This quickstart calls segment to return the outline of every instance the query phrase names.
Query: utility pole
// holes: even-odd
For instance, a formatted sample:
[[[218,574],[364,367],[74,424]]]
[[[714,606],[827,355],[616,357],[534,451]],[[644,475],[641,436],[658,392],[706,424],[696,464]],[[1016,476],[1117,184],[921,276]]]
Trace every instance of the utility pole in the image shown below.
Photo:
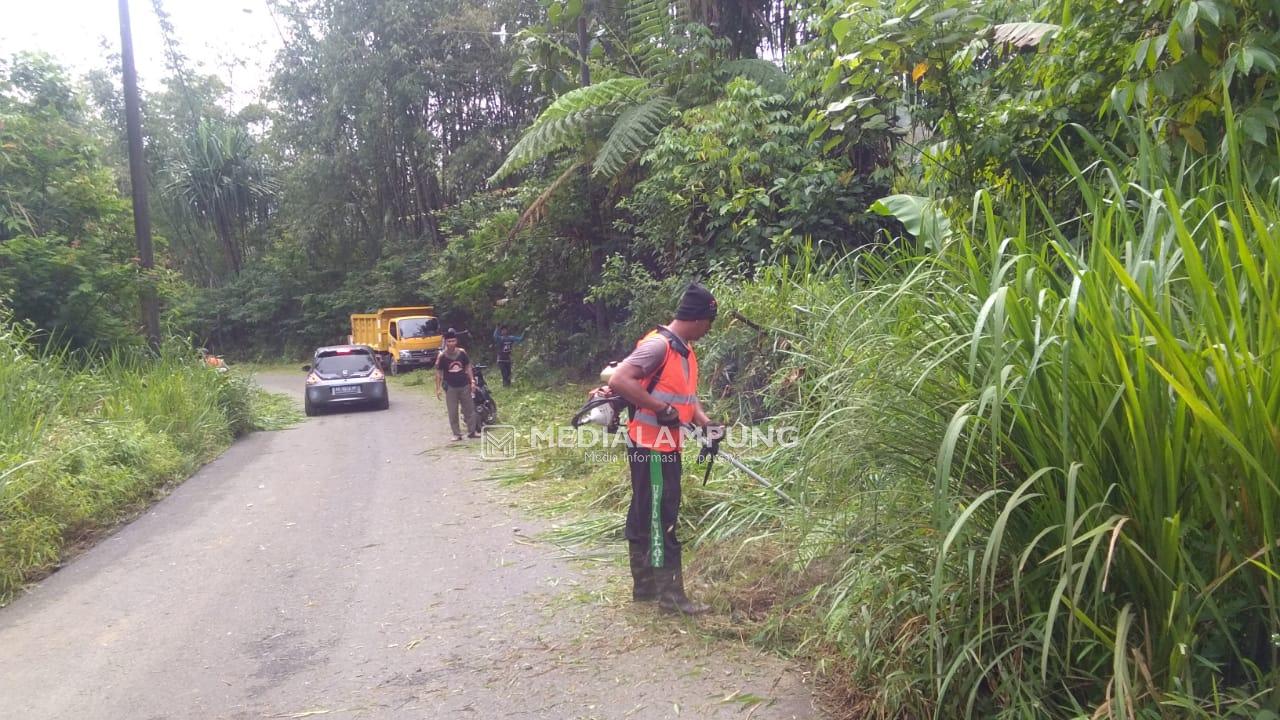
[[[607,240],[608,231],[604,226],[603,212],[598,204],[591,199],[591,169],[589,165],[582,168],[584,193],[592,209],[592,213],[600,239],[595,242],[591,252],[591,269],[595,277],[599,277],[603,269],[605,255],[603,243]],[[577,19],[577,32],[580,67],[580,81],[583,88],[587,87],[592,83],[589,64],[589,47],[590,39],[588,14],[593,9],[584,2],[583,7]],[[598,299],[591,305],[598,333],[602,337],[606,336],[608,331],[608,321],[604,299]]]
[[[150,276],[154,261],[147,191],[147,184],[140,119],[140,104],[128,6],[128,0],[118,0],[120,22],[122,67],[133,211],[138,256],[144,277],[141,289],[141,305],[143,320],[148,342],[153,349],[158,348],[160,343],[159,310],[156,292]]]
[[[577,31],[580,60],[580,80],[583,88],[591,84],[590,70],[588,62],[589,54],[589,37],[588,9],[584,6],[577,20]]]

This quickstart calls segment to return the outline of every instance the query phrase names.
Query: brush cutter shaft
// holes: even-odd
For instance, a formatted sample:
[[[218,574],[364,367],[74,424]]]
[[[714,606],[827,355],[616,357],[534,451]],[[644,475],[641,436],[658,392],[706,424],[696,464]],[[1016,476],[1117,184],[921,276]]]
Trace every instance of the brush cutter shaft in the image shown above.
[[[788,503],[795,504],[795,501],[779,488],[751,469],[731,454],[719,448],[719,441],[709,441],[701,431],[691,424],[683,425],[686,435],[702,444],[703,448],[711,450],[706,457],[708,462],[707,477],[710,473],[710,464],[716,456],[724,457],[725,461],[765,487],[772,491]],[[707,480],[704,476],[704,485]]]
[[[791,504],[796,502],[783,491],[752,470],[731,454],[721,450],[718,454],[727,462],[754,480],[775,493],[781,498]]]

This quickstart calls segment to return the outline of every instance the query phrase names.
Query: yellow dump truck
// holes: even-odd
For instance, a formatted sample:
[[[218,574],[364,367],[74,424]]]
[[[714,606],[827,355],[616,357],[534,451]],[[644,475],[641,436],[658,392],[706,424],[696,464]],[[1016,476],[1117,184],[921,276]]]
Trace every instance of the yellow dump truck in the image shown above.
[[[394,375],[413,368],[433,366],[442,344],[441,330],[432,305],[383,308],[374,313],[351,314],[350,343],[370,346],[379,354],[384,366]]]

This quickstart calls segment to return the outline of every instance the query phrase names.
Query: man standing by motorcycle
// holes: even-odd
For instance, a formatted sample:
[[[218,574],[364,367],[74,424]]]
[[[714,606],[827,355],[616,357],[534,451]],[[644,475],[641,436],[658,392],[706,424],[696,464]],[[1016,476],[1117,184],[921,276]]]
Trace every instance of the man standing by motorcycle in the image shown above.
[[[458,334],[452,327],[443,333],[444,349],[436,360],[436,399],[442,398],[442,388],[454,441],[461,441],[463,436],[459,424],[458,411],[461,407],[469,439],[478,437],[478,424],[475,413],[472,395],[475,389],[475,381],[471,362],[467,353],[458,346]]]
[[[672,322],[647,334],[610,377],[609,386],[636,408],[628,425],[628,459],[633,493],[626,521],[634,601],[657,601],[663,611],[688,615],[704,614],[709,608],[688,598],[684,590],[681,549],[676,533],[681,495],[681,425],[692,423],[705,429],[711,423],[697,398],[698,364],[691,344],[707,334],[717,314],[717,304],[710,291],[696,282],[686,289]]]

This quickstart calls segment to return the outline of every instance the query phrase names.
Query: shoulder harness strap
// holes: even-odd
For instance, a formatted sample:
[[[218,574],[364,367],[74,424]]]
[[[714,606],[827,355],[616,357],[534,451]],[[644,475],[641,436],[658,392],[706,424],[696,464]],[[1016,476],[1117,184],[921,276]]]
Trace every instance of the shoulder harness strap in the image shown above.
[[[656,326],[655,331],[667,341],[668,346],[682,355],[687,356],[688,348],[682,340],[668,329],[662,326]],[[653,373],[646,387],[646,392],[652,395],[665,369],[666,359],[665,355],[663,361]],[[634,418],[638,409],[632,404],[627,404],[629,418]]]

